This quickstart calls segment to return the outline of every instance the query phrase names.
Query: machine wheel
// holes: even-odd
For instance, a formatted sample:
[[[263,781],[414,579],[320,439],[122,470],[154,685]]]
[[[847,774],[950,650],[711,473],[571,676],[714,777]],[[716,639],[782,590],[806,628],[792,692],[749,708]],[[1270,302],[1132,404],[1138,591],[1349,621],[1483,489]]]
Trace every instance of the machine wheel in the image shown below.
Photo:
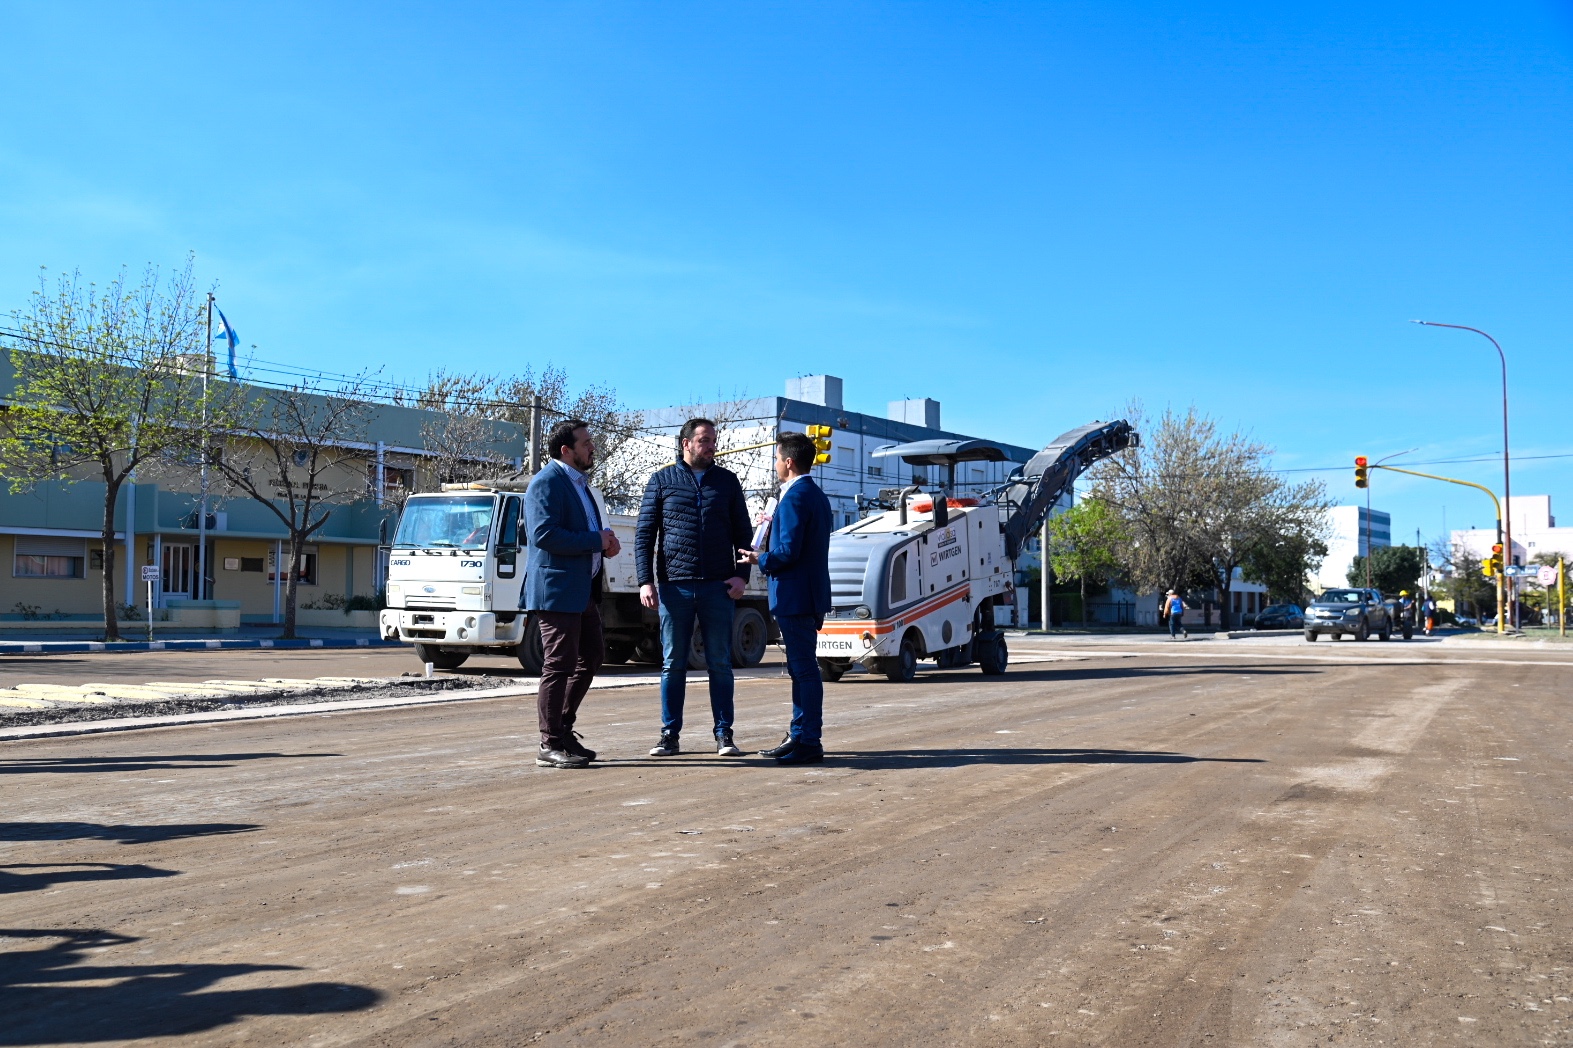
[[[734,618],[732,634],[732,659],[734,666],[745,668],[757,665],[762,661],[768,645],[768,628],[763,614],[754,607],[739,608]]]
[[[1402,638],[1406,641],[1411,640],[1413,635],[1413,627],[1407,624],[1405,624],[1402,629]]]
[[[914,680],[919,656],[917,642],[910,632],[903,638],[897,656],[878,659],[878,665],[889,681],[897,683],[908,683]]]
[[[431,663],[435,669],[449,670],[456,669],[464,664],[469,657],[468,653],[460,652],[446,652],[433,645],[418,643],[414,645],[416,656],[424,663]]]
[[[1008,665],[1008,649],[1004,635],[1000,633],[992,633],[978,638],[974,643],[980,668],[985,675],[1001,675],[1005,673]]]
[[[633,650],[633,661],[643,664],[661,665],[663,661],[662,647],[658,635],[652,632],[646,632],[635,642]]]
[[[1304,637],[1307,642],[1316,642],[1318,638],[1318,634],[1313,630],[1308,629],[1304,631]]]
[[[518,659],[522,667],[528,675],[537,677],[541,676],[544,660],[544,653],[539,622],[535,615],[530,615],[526,623],[523,638],[515,650]]]
[[[604,660],[608,664],[624,664],[629,661],[633,653],[632,645],[623,640],[613,638],[606,640]]]
[[[1362,620],[1354,634],[1356,641],[1363,642],[1369,639],[1370,634],[1368,622]]]
[[[823,681],[833,683],[839,681],[850,667],[850,660],[840,660],[825,658],[818,658],[818,664]]]

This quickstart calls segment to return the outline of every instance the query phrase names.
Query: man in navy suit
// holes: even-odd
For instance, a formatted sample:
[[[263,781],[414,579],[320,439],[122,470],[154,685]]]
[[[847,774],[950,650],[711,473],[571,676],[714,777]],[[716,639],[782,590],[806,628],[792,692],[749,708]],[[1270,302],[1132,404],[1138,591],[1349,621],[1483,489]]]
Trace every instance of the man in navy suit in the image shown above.
[[[541,742],[536,764],[544,767],[581,768],[596,756],[579,742],[573,727],[578,709],[604,659],[603,631],[598,608],[604,559],[617,556],[621,545],[612,530],[605,526],[587,479],[596,453],[587,421],[572,418],[555,427],[546,443],[551,460],[533,477],[525,496],[526,530],[530,547],[523,606],[538,621],[544,651],[542,674],[538,691],[538,713]]]
[[[776,472],[782,484],[777,507],[769,527],[766,549],[759,551],[739,550],[739,559],[756,564],[769,579],[769,606],[780,629],[792,681],[793,715],[788,735],[781,745],[760,754],[775,758],[778,764],[808,764],[823,761],[822,728],[823,686],[816,655],[817,633],[831,607],[828,553],[832,517],[829,501],[809,475],[817,452],[811,439],[801,432],[780,433],[777,442]]]

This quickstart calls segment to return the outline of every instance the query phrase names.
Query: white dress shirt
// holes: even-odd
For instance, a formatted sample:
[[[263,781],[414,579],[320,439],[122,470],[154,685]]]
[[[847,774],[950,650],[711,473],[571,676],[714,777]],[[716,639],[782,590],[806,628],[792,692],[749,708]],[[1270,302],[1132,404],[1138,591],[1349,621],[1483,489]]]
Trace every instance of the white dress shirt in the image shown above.
[[[603,522],[588,485],[588,479],[586,475],[562,459],[557,459],[558,463],[572,481],[584,507],[587,520],[590,524],[592,530],[599,532],[603,529]],[[602,551],[598,548],[592,553],[591,578],[593,579],[602,567]]]

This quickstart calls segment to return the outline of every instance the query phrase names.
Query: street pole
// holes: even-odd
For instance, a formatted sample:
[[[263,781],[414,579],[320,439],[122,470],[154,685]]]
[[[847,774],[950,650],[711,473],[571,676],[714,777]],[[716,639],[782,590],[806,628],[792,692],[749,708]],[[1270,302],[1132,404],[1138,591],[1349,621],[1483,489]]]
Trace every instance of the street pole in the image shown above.
[[[1042,628],[1046,634],[1051,626],[1051,571],[1049,558],[1050,536],[1048,517],[1045,516],[1040,539],[1041,550],[1040,555],[1040,586],[1041,620]]]
[[[208,292],[206,306],[206,329],[207,340],[205,344],[202,377],[202,390],[200,468],[201,499],[198,520],[197,576],[195,583],[193,598],[197,600],[205,600],[207,563],[206,552],[207,528],[206,523],[209,491],[207,421],[209,375],[214,364],[211,345],[214,302],[214,293]]]
[[[1505,566],[1513,564],[1514,560],[1511,531],[1511,497],[1509,443],[1508,388],[1505,354],[1499,343],[1492,336],[1480,329],[1462,325],[1416,320],[1417,324],[1469,331],[1478,334],[1490,341],[1498,353],[1501,368],[1502,394],[1504,494],[1504,502],[1506,506],[1506,521],[1505,534],[1500,520],[1498,541],[1504,545]],[[1509,587],[1507,595],[1509,602],[1515,609],[1515,629],[1517,625],[1516,601],[1512,600],[1514,591],[1511,584],[1505,584]],[[1498,633],[1505,632],[1501,602],[1499,596],[1498,623]],[[1504,584],[1499,576],[1498,590],[1501,595]]]
[[[1565,588],[1566,571],[1565,558],[1559,557],[1558,566],[1558,595],[1559,602],[1558,613],[1559,635],[1566,638],[1566,616],[1567,604]]]

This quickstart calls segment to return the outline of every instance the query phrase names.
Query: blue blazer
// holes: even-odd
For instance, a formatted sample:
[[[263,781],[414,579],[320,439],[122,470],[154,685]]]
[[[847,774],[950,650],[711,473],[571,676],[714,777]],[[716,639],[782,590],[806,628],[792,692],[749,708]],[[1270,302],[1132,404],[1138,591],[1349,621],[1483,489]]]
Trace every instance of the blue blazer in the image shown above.
[[[529,549],[522,607],[530,611],[583,612],[589,606],[592,590],[591,567],[594,553],[603,546],[600,532],[593,529],[571,477],[554,458],[538,472],[529,485],[524,496],[526,527]]]
[[[776,615],[810,614],[822,617],[831,610],[831,592],[828,561],[832,516],[828,499],[810,477],[804,476],[791,484],[775,511],[768,539],[768,549],[760,553],[758,562],[761,572],[769,578],[769,606]]]

